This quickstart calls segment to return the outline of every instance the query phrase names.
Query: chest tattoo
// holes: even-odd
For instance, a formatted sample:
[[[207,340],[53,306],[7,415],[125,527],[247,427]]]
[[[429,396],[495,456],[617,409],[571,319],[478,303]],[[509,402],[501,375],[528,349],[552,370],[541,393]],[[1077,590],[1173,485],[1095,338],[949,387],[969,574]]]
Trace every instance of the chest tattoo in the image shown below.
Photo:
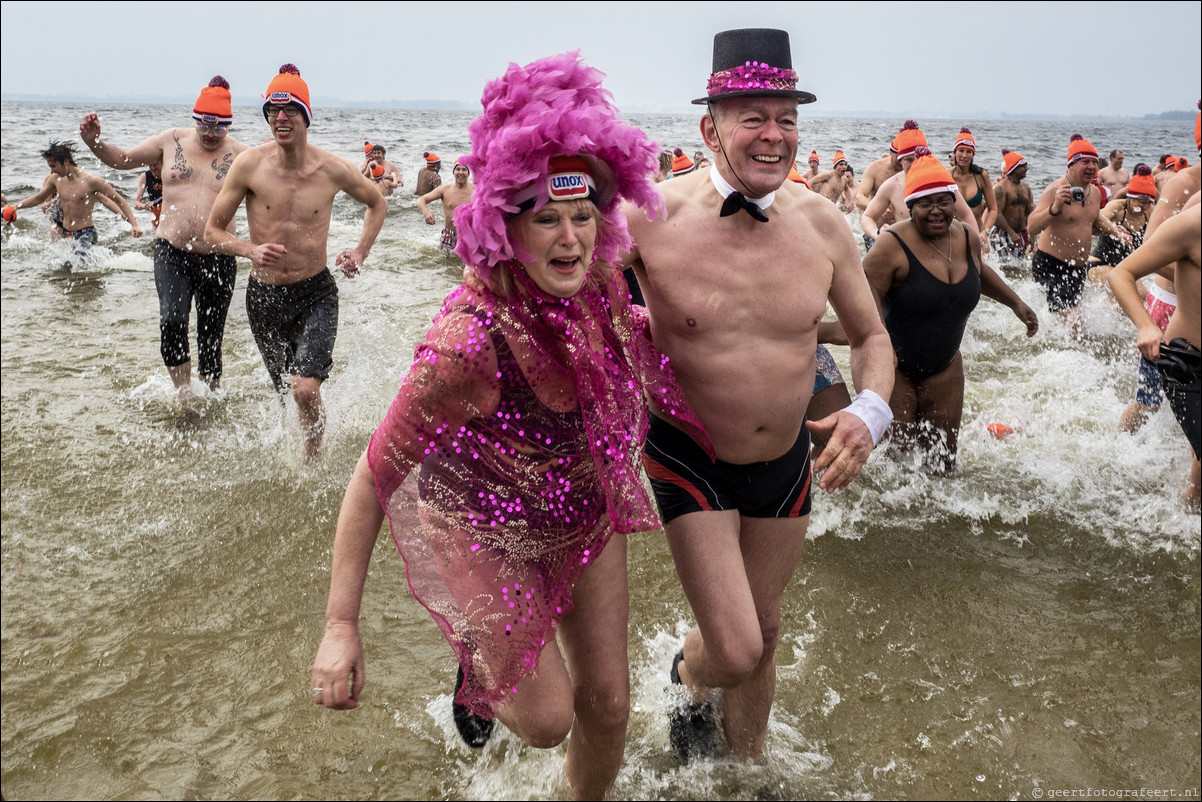
[[[176,170],[180,180],[185,181],[191,177],[193,170],[188,165],[184,156],[182,145],[178,137],[173,135],[176,144],[175,155],[175,159],[171,169]]]
[[[230,153],[226,153],[219,162],[216,158],[212,161],[211,165],[215,173],[216,180],[221,182],[230,169],[234,156]]]

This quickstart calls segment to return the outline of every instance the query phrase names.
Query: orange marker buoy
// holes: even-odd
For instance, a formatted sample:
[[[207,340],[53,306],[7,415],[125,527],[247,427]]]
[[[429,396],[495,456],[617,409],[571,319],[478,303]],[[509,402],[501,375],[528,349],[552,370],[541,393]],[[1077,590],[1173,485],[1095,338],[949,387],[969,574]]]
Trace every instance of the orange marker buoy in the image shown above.
[[[1001,423],[993,423],[988,425],[987,429],[997,439],[1004,439],[1014,433],[1014,430],[1010,427]]]

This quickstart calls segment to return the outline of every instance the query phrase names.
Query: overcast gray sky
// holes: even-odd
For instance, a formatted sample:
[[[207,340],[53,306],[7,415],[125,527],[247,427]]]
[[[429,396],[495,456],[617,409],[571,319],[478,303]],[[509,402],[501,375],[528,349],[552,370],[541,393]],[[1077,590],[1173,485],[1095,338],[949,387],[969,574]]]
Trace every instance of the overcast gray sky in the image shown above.
[[[869,110],[904,116],[1012,114],[1132,116],[1195,108],[1202,88],[1202,2],[823,2],[760,3],[534,2],[382,3],[2,2],[0,90],[4,97],[33,94],[80,98],[159,96],[190,103],[213,74],[225,75],[237,99],[260,95],[282,62],[296,63],[310,87],[315,108],[347,101],[448,100],[476,106],[485,82],[502,73],[509,61],[524,63],[546,55],[579,48],[588,62],[609,75],[606,83],[622,111],[686,111],[690,99],[703,95],[711,64],[713,33],[732,27],[775,27],[789,30],[800,87],[817,94],[816,115]]]

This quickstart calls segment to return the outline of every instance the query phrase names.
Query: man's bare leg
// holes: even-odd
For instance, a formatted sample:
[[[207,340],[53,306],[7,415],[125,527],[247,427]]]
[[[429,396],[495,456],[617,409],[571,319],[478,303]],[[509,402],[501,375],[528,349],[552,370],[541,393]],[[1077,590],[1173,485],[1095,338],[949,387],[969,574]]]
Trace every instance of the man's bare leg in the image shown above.
[[[809,518],[758,519],[741,517],[735,512],[703,512],[681,516],[668,524],[668,542],[685,592],[699,624],[686,638],[683,662],[678,666],[682,682],[699,699],[712,687],[724,688],[723,701],[724,727],[728,743],[736,754],[750,758],[761,751],[775,689],[775,650],[779,637],[781,596],[800,559]]]
[[[565,617],[560,628],[562,642],[572,681],[575,717],[568,746],[565,773],[577,799],[602,799],[614,783],[623,760],[630,705],[630,691],[628,649],[628,617],[629,609],[626,536],[615,534],[595,562],[586,570],[573,590],[575,609]]]
[[[292,376],[291,380],[293,396],[297,404],[304,443],[305,462],[313,461],[319,453],[324,433],[325,415],[321,394],[321,380],[308,377]]]

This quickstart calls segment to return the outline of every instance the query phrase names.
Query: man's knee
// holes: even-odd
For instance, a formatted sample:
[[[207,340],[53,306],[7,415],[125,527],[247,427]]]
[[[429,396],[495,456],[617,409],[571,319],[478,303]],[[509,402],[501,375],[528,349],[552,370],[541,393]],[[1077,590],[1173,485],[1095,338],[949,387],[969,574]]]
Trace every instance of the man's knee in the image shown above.
[[[620,687],[591,688],[580,688],[575,691],[575,713],[598,734],[622,734],[626,731],[630,710],[630,697],[628,685],[624,684]]]
[[[293,376],[291,382],[293,396],[298,406],[309,408],[315,408],[321,406],[321,383],[319,379],[309,377]]]

